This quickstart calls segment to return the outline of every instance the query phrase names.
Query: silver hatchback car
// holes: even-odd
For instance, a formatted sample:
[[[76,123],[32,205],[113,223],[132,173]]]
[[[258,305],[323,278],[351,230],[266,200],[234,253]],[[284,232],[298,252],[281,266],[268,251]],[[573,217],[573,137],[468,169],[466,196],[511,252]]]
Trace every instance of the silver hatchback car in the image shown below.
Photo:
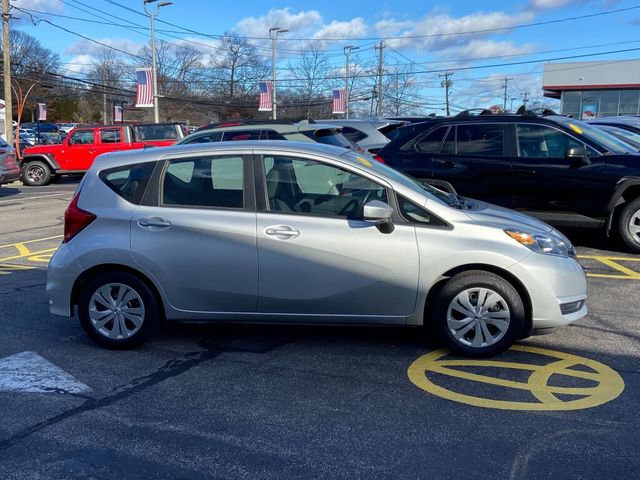
[[[478,201],[452,196],[417,182],[384,165],[337,147],[286,141],[257,141],[202,144],[102,155],[83,178],[65,214],[64,240],[49,264],[47,287],[52,314],[70,317],[76,310],[85,332],[98,343],[109,348],[130,348],[147,340],[161,320],[194,320],[428,326],[449,349],[462,355],[492,356],[535,331],[568,324],[586,315],[586,277],[575,257],[575,249],[562,234],[533,218]]]

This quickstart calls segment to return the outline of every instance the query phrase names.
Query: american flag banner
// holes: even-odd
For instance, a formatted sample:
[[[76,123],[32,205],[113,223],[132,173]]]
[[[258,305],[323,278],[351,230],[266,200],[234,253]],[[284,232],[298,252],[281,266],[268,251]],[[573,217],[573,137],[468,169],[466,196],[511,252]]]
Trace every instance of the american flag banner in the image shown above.
[[[259,82],[259,111],[272,111],[272,88],[271,81],[265,81],[263,82]]]
[[[333,91],[333,107],[332,114],[345,114],[345,93],[346,95],[345,89],[337,89]]]
[[[154,106],[153,97],[153,93],[152,68],[140,68],[136,70],[136,101],[135,108],[148,108]]]
[[[123,117],[122,115],[123,111],[123,107],[120,105],[114,105],[114,122],[121,122],[123,121]]]
[[[45,103],[38,103],[38,121],[46,121],[47,117],[47,108]]]

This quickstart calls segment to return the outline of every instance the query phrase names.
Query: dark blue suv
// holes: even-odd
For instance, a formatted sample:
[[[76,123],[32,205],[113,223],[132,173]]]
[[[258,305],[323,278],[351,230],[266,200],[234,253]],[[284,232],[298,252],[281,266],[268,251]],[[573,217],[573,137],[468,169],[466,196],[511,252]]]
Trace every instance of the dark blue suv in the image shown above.
[[[633,147],[591,125],[566,117],[555,115],[539,116],[528,112],[521,115],[464,115],[435,119],[401,128],[397,137],[379,152],[377,159],[414,177],[458,194],[526,212],[556,226],[587,226],[617,231],[624,242],[636,252],[640,252],[640,158]]]

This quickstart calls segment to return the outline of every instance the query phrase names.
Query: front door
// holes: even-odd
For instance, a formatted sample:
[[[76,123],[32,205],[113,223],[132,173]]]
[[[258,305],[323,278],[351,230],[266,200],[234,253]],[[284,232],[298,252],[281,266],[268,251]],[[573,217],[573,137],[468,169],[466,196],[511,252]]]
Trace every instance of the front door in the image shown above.
[[[256,312],[257,285],[256,214],[253,205],[253,185],[248,189],[246,159],[240,155],[169,159],[161,177],[157,206],[141,206],[132,218],[131,243],[134,259],[162,285],[170,303],[178,309],[195,312]]]
[[[514,194],[514,208],[531,212],[548,221],[558,224],[563,224],[558,214],[586,214],[591,215],[595,212],[601,212],[604,217],[611,194],[611,181],[604,173],[605,162],[604,157],[567,133],[547,125],[533,124],[517,124],[516,129],[519,156],[512,158]],[[579,160],[564,157],[568,148],[586,148],[590,154],[589,159]]]
[[[95,158],[98,154],[96,150],[96,142],[93,129],[83,130],[74,129],[71,133],[68,141],[66,147],[61,151],[61,155],[57,159],[62,170],[75,170],[84,171],[90,168]]]
[[[331,321],[332,316],[349,316],[350,321],[358,322],[358,316],[381,317],[382,322],[403,323],[403,317],[415,310],[419,265],[415,227],[398,223],[392,233],[382,233],[377,226],[362,219],[364,204],[372,200],[389,201],[390,189],[367,176],[334,166],[324,160],[287,156],[265,156],[261,160],[265,173],[261,174],[265,192],[264,207],[257,214],[259,277],[258,312],[308,315],[311,321],[320,316],[326,321]]]

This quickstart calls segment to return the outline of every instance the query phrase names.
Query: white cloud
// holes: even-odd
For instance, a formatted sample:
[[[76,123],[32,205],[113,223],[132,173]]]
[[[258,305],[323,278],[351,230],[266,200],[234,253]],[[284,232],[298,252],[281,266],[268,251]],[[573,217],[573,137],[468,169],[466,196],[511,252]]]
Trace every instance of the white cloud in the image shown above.
[[[535,9],[545,9],[558,8],[566,5],[570,3],[575,0],[531,0],[530,6]]]
[[[533,53],[536,47],[532,44],[526,44],[518,46],[509,41],[477,40],[472,40],[467,44],[445,49],[439,52],[440,58],[449,58],[465,60],[474,60],[495,57]]]
[[[269,28],[276,27],[284,28],[296,33],[296,35],[302,34],[308,34],[310,30],[316,29],[322,26],[322,17],[319,12],[314,10],[304,11],[297,13],[292,13],[288,7],[283,9],[272,9],[265,15],[258,17],[247,17],[238,22],[236,28],[238,32],[251,37],[267,37]]]
[[[334,21],[327,25],[323,26],[313,34],[313,39],[349,38],[365,37],[367,31],[367,27],[364,18],[358,17],[348,21]]]
[[[527,11],[516,14],[509,14],[502,12],[478,12],[456,18],[446,14],[427,15],[415,22],[404,21],[400,22],[390,19],[377,22],[374,27],[377,34],[384,37],[398,37],[387,41],[390,47],[398,49],[413,48],[419,51],[444,50],[453,46],[467,44],[475,39],[486,37],[496,33],[506,33],[510,27],[523,23],[529,22],[535,17],[532,12]],[[477,32],[473,33],[459,34],[462,32]]]
[[[85,39],[81,39],[65,49],[63,53],[65,55],[96,55],[103,49],[108,47],[89,41]],[[95,39],[102,43],[136,56],[143,44],[127,39],[99,38],[101,39]]]
[[[83,54],[74,56],[61,66],[65,69],[65,73],[68,71],[75,73],[86,73],[89,71],[96,60],[96,58],[90,55]]]
[[[59,12],[63,10],[63,4],[58,0],[12,0],[11,3],[14,6],[21,8],[43,11],[50,12]]]

